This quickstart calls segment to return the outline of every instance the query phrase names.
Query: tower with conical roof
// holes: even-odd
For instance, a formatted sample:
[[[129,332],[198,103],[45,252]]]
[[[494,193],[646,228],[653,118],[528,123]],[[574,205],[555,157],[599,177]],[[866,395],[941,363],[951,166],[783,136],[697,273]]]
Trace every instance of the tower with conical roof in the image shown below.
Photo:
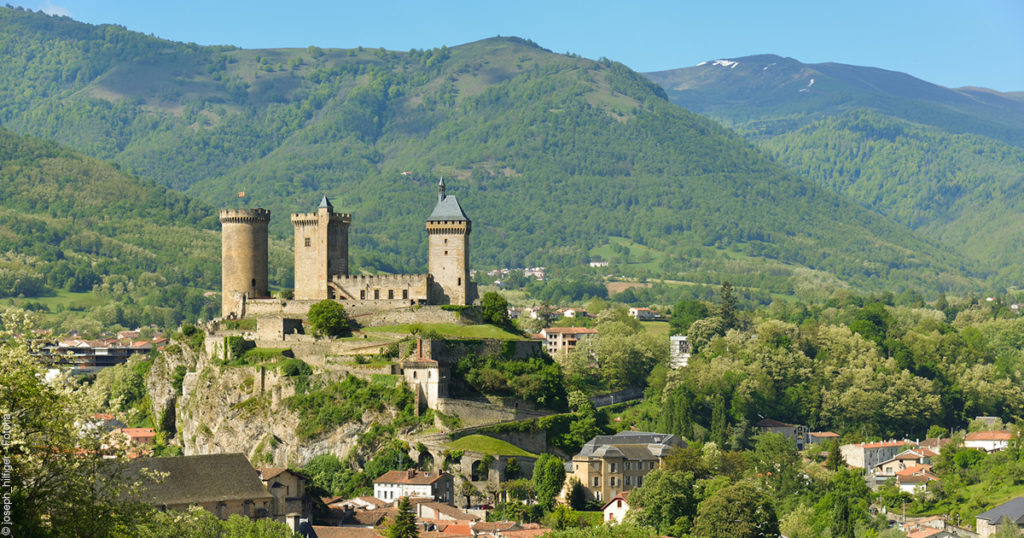
[[[348,240],[348,229],[351,222],[351,214],[335,213],[333,206],[327,197],[324,195],[315,213],[302,213],[290,215],[294,229],[294,298],[298,300],[320,300],[332,298],[328,283],[336,276],[347,276],[349,271]]]
[[[447,195],[444,181],[442,177],[438,185],[438,202],[426,222],[428,237],[428,269],[432,282],[429,292],[429,300],[431,304],[467,305],[472,303],[476,297],[475,287],[469,281],[469,263],[471,222],[465,214],[455,196]]]

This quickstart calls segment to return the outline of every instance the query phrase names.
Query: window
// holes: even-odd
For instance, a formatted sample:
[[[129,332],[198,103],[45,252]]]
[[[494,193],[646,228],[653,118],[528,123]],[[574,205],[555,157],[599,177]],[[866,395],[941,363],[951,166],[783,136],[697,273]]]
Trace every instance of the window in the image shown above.
[[[444,252],[445,257],[446,256],[448,255],[448,251],[446,249]]]
[[[614,477],[610,477],[609,480],[609,485],[613,487],[616,485],[616,478]]]
[[[615,473],[616,471],[617,473],[617,464],[615,463],[609,463],[609,472]]]
[[[627,475],[625,478],[625,484],[626,486],[630,486],[631,484],[631,477]]]
[[[626,470],[630,470],[631,468],[631,463],[630,461],[626,461],[624,464],[624,469]]]
[[[374,298],[375,300],[379,300],[380,298],[380,291],[379,289],[375,289],[374,292]]]
[[[461,277],[457,278],[457,285],[460,285],[461,287]]]
[[[402,299],[408,299],[408,291],[407,289],[402,291]]]
[[[360,290],[360,300],[365,300],[366,298],[366,291],[364,290]]]
[[[394,290],[389,289],[388,292],[388,299],[394,299]]]
[[[417,372],[415,371],[413,371],[413,379],[417,379]]]
[[[448,239],[446,237],[443,241],[444,244],[447,244],[448,243]]]
[[[616,506],[616,508],[622,508],[622,500],[618,500]]]
[[[653,470],[655,467],[655,462],[651,461],[650,463],[649,461],[649,470]]]
[[[310,247],[311,245],[311,239],[307,237],[307,238],[304,239],[304,246],[306,247]]]
[[[638,487],[643,485],[643,477],[641,476],[637,476],[636,479],[636,486],[638,486]]]
[[[599,479],[598,477],[594,477],[592,483],[593,481],[593,487],[595,487],[599,486]]]
[[[429,380],[432,376],[431,375],[431,371],[429,370],[427,370],[427,377]]]

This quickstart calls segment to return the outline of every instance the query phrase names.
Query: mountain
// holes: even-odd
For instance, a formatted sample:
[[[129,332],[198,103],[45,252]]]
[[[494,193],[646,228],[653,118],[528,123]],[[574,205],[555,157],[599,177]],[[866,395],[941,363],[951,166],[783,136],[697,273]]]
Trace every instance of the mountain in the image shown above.
[[[766,54],[705,62],[698,66],[648,73],[647,77],[664,88],[671,101],[690,110],[719,119],[746,132],[768,135],[791,131],[809,123],[843,111],[867,108],[891,117],[940,128],[946,132],[979,134],[1024,148],[1024,101],[1018,96],[981,88],[950,89],[921,80],[904,73],[874,68],[835,63],[805,64],[794,59]]]
[[[730,124],[783,164],[820,185],[890,217],[925,236],[951,246],[997,275],[991,280],[1007,287],[1024,284],[1024,227],[1024,208],[1019,204],[1024,187],[1024,104],[1019,95],[978,88],[947,89],[898,72],[831,63],[808,65],[789,58],[763,55],[709,62],[696,67],[646,74],[663,86],[674,103]]]
[[[7,44],[0,67],[0,116],[9,129],[51,139],[118,164],[122,169],[184,191],[211,206],[258,205],[273,210],[272,232],[282,239],[290,235],[289,213],[311,209],[325,192],[340,210],[353,212],[352,248],[355,265],[365,270],[422,271],[426,260],[423,221],[432,206],[437,178],[443,175],[474,223],[473,260],[475,267],[542,265],[562,269],[584,266],[593,252],[627,240],[656,254],[655,261],[620,267],[623,273],[679,279],[698,267],[707,282],[736,277],[773,292],[792,292],[808,274],[830,274],[838,283],[873,289],[915,287],[932,290],[973,288],[973,267],[940,244],[919,239],[903,227],[785,170],[737,135],[714,122],[670,104],[660,88],[621,64],[556,54],[519,38],[495,38],[450,48],[411,51],[306,49],[252,50],[173,43],[110,26],[93,26],[25,11],[0,9],[0,38]]]
[[[219,262],[217,224],[212,208],[158,184],[120,172],[114,166],[36,138],[22,137],[0,128],[0,253],[0,298],[50,314],[53,324],[78,316],[73,312],[62,312],[68,293],[96,291],[97,300],[89,305],[104,309],[102,313],[91,313],[107,325],[151,324],[171,327],[186,318],[211,315],[217,305],[203,297],[203,290],[219,288]],[[84,310],[70,304],[70,310]]]

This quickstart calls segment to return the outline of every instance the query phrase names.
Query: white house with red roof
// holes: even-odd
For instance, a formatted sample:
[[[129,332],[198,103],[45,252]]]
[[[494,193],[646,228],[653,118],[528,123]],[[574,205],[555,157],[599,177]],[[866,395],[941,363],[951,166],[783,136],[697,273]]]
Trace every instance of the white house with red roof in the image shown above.
[[[619,493],[606,503],[602,509],[603,513],[603,521],[606,523],[617,523],[623,521],[626,514],[630,509],[628,501],[629,491],[625,491]]]
[[[390,471],[374,480],[374,497],[388,502],[392,502],[401,497],[429,497],[444,503],[452,502],[454,495],[453,477],[447,473],[424,472],[414,469],[400,471]]]
[[[932,461],[938,454],[927,448],[918,448],[903,451],[892,458],[875,466],[873,470],[876,476],[894,476],[900,471],[909,468],[921,465],[930,465]]]
[[[634,307],[629,310],[630,316],[640,321],[651,321],[659,319],[661,316],[653,310],[649,308],[642,308]]]
[[[869,470],[873,469],[881,463],[890,460],[906,446],[914,444],[909,442],[892,440],[888,441],[841,445],[840,452],[846,464],[852,467]]]
[[[1004,450],[1008,445],[1014,434],[1008,430],[993,430],[989,431],[984,431],[968,433],[965,438],[964,445],[967,448],[972,448],[993,452]]]

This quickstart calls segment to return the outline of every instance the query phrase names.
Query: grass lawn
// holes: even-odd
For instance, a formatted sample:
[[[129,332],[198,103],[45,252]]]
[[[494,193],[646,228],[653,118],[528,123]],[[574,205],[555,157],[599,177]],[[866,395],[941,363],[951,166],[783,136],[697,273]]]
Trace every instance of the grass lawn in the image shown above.
[[[513,456],[537,458],[538,455],[528,452],[505,441],[483,435],[473,434],[456,440],[446,445],[450,449],[462,450],[479,452],[496,456]]]
[[[466,326],[448,323],[418,323],[414,324],[407,324],[387,326],[370,327],[362,328],[363,332],[372,333],[377,332],[411,334],[413,329],[425,332],[435,332],[444,336],[457,338],[478,339],[525,340],[522,336],[514,334],[492,325],[470,325]]]
[[[664,336],[666,337],[670,335],[670,325],[668,322],[660,321],[643,321],[639,322],[648,333],[660,336]]]

